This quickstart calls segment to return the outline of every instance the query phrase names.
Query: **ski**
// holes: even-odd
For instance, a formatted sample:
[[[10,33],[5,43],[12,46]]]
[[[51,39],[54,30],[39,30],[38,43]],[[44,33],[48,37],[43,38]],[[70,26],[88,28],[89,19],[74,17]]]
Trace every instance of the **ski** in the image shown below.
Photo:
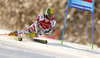
[[[36,33],[32,34],[34,33],[28,33],[30,34],[26,34],[25,37],[25,38],[30,40],[33,41],[45,44],[47,44],[47,40],[39,39],[37,39],[37,34]],[[19,39],[20,41],[20,38]]]
[[[45,44],[47,44],[47,40],[39,39],[26,37],[22,38],[23,37],[18,37],[18,41],[22,41],[23,39],[27,39],[28,40],[37,42]]]
[[[29,39],[32,41],[39,42],[40,43],[47,44],[47,40],[37,39]]]
[[[47,44],[47,40],[41,39],[36,39],[38,38],[35,32],[34,34],[32,33],[28,33],[30,34],[18,34],[21,36],[17,36],[13,35],[15,36],[11,35],[11,40],[12,39],[13,39],[17,41],[23,41],[23,39],[25,39],[37,42],[45,44]],[[9,35],[10,36],[9,34],[1,34],[4,35]]]
[[[19,37],[18,36],[10,38],[13,39],[17,41],[23,41],[23,39],[24,39],[36,42],[46,44],[48,43],[47,40],[39,39],[26,37]]]
[[[14,36],[12,38],[12,36],[9,38],[17,41],[22,41],[22,37]]]

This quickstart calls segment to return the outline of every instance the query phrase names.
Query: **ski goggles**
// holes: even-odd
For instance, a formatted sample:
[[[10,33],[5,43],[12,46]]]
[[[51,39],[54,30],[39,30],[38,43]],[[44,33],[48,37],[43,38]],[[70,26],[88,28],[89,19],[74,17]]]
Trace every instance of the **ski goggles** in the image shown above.
[[[49,19],[50,18],[54,18],[54,15],[52,15],[48,14]]]

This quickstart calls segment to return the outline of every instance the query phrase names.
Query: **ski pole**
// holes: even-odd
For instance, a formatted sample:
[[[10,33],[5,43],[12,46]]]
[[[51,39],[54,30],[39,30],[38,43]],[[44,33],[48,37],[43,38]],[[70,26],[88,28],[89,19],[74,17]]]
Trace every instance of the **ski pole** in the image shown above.
[[[0,34],[0,36],[9,35],[14,35],[16,34]],[[22,33],[17,33],[16,35],[20,35]]]
[[[0,36],[6,35],[10,35],[8,34],[0,34]]]

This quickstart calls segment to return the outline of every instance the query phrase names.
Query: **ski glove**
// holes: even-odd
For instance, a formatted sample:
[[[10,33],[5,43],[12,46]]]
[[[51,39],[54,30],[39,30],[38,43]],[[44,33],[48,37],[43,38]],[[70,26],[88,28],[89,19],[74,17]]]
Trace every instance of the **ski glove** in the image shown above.
[[[18,36],[18,32],[16,31],[12,31],[14,32],[10,32],[9,35],[10,36]]]
[[[49,29],[50,30],[46,30],[44,33],[44,35],[48,35],[49,34],[51,30]]]
[[[40,28],[36,28],[36,31],[38,35],[41,35],[42,34],[40,30]]]
[[[45,33],[49,33],[51,30],[50,29],[44,32]]]

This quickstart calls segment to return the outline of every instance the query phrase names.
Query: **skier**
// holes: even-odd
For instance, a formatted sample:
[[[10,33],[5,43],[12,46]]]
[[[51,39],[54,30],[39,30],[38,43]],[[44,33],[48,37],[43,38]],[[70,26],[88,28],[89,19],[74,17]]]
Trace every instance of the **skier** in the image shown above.
[[[17,36],[22,33],[24,34],[29,33],[34,33],[32,34],[36,33],[38,35],[47,35],[51,32],[52,32],[56,23],[55,18],[54,20],[55,11],[51,8],[47,8],[46,13],[44,14],[40,14],[37,19],[36,23],[34,23],[26,30],[22,30],[16,31],[9,33],[9,35],[13,35],[12,34],[16,36]]]

